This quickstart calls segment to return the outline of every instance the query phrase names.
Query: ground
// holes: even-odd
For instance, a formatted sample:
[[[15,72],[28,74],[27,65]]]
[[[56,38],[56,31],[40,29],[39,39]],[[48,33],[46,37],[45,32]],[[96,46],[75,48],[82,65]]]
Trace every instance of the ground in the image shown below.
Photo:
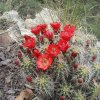
[[[21,71],[19,67],[21,66],[16,66],[14,62],[17,56],[17,43],[11,43],[10,45],[0,46],[0,100],[16,100],[14,99],[15,97],[19,92],[20,91],[24,88],[24,78],[21,76],[24,76],[22,71]]]

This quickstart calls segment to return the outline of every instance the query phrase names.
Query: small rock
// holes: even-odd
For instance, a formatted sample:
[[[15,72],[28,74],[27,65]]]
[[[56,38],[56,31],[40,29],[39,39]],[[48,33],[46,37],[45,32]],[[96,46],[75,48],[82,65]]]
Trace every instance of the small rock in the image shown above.
[[[3,95],[3,93],[0,91],[0,98],[2,98]],[[0,99],[0,100],[2,100]]]
[[[7,83],[3,88],[4,92],[7,92],[8,90]]]
[[[0,54],[0,61],[4,61],[5,59],[4,53],[2,51]]]
[[[16,92],[12,89],[10,90],[9,91],[8,89],[7,94],[14,94]]]
[[[7,76],[5,79],[6,83],[12,82],[11,81],[11,76]]]
[[[2,48],[5,48],[0,46],[0,50],[4,49]]]
[[[8,60],[2,61],[1,62],[2,65],[6,65],[12,61],[10,59],[6,59]]]
[[[7,52],[9,52],[11,49],[9,45],[7,48]]]
[[[1,68],[2,64],[0,61],[0,66]]]
[[[10,95],[6,98],[9,100],[15,100],[15,96]]]
[[[26,84],[25,83],[25,87],[26,87],[30,89],[34,89],[34,87],[30,85]]]
[[[35,26],[33,26],[34,24],[33,19],[29,19],[31,18],[25,20],[25,24],[27,29],[31,29],[31,28]]]

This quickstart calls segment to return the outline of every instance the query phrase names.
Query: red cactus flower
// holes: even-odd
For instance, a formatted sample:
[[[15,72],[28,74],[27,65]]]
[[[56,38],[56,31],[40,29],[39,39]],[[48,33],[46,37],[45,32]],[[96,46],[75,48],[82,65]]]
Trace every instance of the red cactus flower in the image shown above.
[[[21,58],[22,56],[22,55],[21,51],[18,51],[18,58]]]
[[[69,33],[73,33],[76,29],[75,26],[68,24],[70,25],[66,25],[64,28],[64,32],[65,31]]]
[[[46,30],[47,26],[47,24],[40,24],[38,25],[37,26],[38,28],[39,26],[42,32]]]
[[[76,57],[78,53],[75,51],[74,50],[71,54],[71,57],[75,58]]]
[[[40,55],[40,53],[38,49],[34,49],[33,52],[33,57],[34,57],[38,58]]]
[[[39,26],[37,26],[33,28],[32,27],[31,31],[33,34],[38,35],[41,31],[41,27]]]
[[[65,100],[63,95],[62,97],[61,95],[60,100]]]
[[[46,52],[52,56],[53,57],[57,57],[58,54],[60,54],[60,50],[58,45],[54,44],[50,44],[46,50]]]
[[[66,52],[66,50],[71,46],[67,43],[69,42],[64,41],[66,40],[61,39],[58,41],[58,45],[60,49],[62,52]]]
[[[60,22],[54,22],[49,24],[51,25],[51,26],[54,31],[58,31],[59,30],[61,25],[60,26]]]
[[[76,69],[78,68],[78,64],[76,63],[74,63],[73,68]]]
[[[32,76],[28,76],[27,75],[26,80],[31,83],[32,81]]]
[[[30,39],[30,36],[26,35],[24,35],[24,39],[26,40]]]
[[[65,39],[63,40],[69,41],[73,35],[72,33],[69,33],[65,31],[61,31],[60,34],[60,38]]]
[[[52,58],[47,54],[43,54],[39,56],[36,63],[37,63],[37,67],[43,70],[46,70],[51,66],[52,62]]]
[[[54,39],[53,38],[53,33],[49,31],[45,31],[44,34],[44,36],[50,40]]]
[[[34,48],[35,46],[35,42],[36,44],[35,40],[36,39],[29,36],[26,37],[28,38],[24,37],[25,39],[25,41],[23,43],[24,46],[29,48],[30,49]]]

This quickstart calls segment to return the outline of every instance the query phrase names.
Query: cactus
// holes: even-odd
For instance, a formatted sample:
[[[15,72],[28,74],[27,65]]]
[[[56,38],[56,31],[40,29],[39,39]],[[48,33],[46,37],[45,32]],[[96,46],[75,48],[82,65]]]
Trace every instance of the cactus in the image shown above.
[[[50,77],[43,75],[39,76],[38,76],[34,79],[35,89],[36,92],[38,96],[39,94],[41,98],[42,95],[42,98],[48,98],[52,97],[54,90],[54,85],[53,81]]]
[[[100,70],[100,47],[97,46],[97,42],[98,42],[97,38],[93,35],[88,33],[86,29],[80,26],[76,26],[69,24],[65,25],[65,26],[60,22],[53,22],[49,25],[45,24],[40,24],[36,26],[31,30],[32,34],[35,34],[37,39],[31,37],[26,35],[24,40],[23,45],[27,50],[27,47],[30,51],[31,52],[27,54],[28,55],[22,58],[23,60],[20,59],[23,66],[22,68],[25,67],[24,71],[26,72],[28,71],[32,77],[28,78],[31,79],[31,84],[33,88],[34,86],[35,95],[34,99],[38,100],[39,98],[43,100],[65,100],[69,99],[74,100],[83,100],[90,99],[92,96],[97,97],[97,95],[92,95],[94,94],[94,90],[97,89],[93,82],[94,77],[98,83],[99,82]],[[41,36],[43,36],[43,41],[41,42],[39,38]],[[26,55],[25,51],[22,50],[23,54],[25,54]],[[52,39],[51,37],[51,33],[53,33]],[[28,59],[25,58],[28,57]]]

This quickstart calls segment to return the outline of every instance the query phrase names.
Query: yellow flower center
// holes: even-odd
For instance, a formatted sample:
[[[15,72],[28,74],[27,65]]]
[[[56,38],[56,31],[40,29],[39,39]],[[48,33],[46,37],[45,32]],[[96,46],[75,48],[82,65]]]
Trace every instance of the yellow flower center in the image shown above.
[[[43,58],[42,61],[43,66],[47,66],[49,63],[47,59],[45,58]]]
[[[52,48],[52,52],[55,52],[55,48]]]

